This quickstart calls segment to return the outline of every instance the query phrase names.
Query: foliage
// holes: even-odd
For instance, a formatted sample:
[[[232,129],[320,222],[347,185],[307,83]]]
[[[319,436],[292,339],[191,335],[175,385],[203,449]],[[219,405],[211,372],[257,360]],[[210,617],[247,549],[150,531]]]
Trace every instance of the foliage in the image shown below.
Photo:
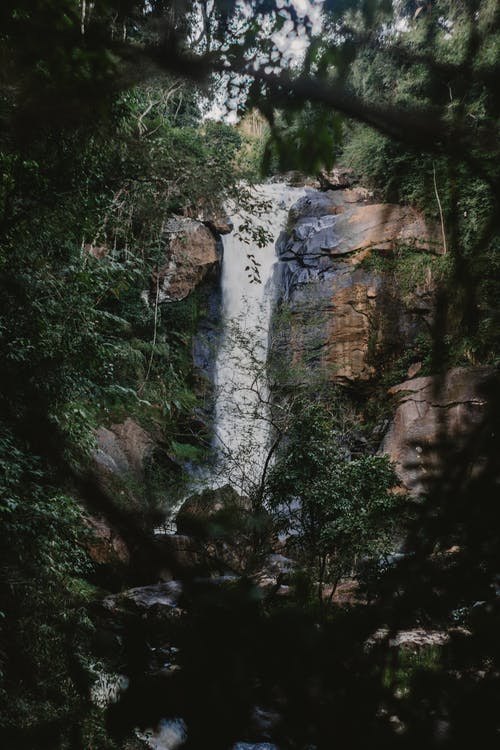
[[[295,420],[283,451],[270,471],[267,489],[268,500],[275,513],[279,530],[289,535],[291,546],[297,546],[303,558],[316,572],[321,597],[324,582],[333,583],[333,591],[341,577],[352,571],[356,561],[361,556],[377,556],[390,549],[394,542],[393,535],[400,519],[397,511],[402,499],[391,490],[396,482],[394,471],[387,458],[367,455],[350,459],[347,447],[337,429],[334,420],[326,414],[324,404],[295,404]]]
[[[0,655],[0,694],[1,716],[0,733],[10,745],[17,733],[37,745],[57,740],[65,748],[78,730],[79,715],[86,700],[79,677],[85,682],[85,673],[78,668],[79,653],[88,646],[93,628],[84,611],[79,578],[91,575],[91,564],[83,549],[88,533],[82,519],[81,509],[74,498],[62,492],[55,482],[50,486],[43,460],[30,453],[7,432],[2,430],[0,441],[1,468],[0,503],[1,524],[0,529],[2,610],[0,625],[2,648]]]
[[[195,97],[178,84],[164,79],[113,98],[100,113],[98,122],[15,130],[16,106],[8,96],[4,102],[0,149],[2,180],[0,214],[2,238],[0,256],[1,431],[0,460],[5,471],[2,490],[1,577],[4,610],[3,637],[2,731],[10,744],[31,747],[112,746],[104,727],[105,713],[94,708],[88,700],[89,674],[84,664],[92,659],[92,625],[86,614],[89,592],[85,584],[94,573],[84,548],[88,534],[81,518],[81,499],[75,490],[94,444],[94,427],[132,416],[147,427],[164,432],[164,450],[183,459],[199,451],[199,440],[190,424],[197,397],[189,346],[205,306],[204,296],[156,310],[140,297],[150,286],[151,273],[164,259],[163,221],[172,212],[198,211],[207,194],[215,203],[230,191],[236,179],[232,163],[240,138],[233,130],[219,123],[194,124]],[[152,519],[172,485],[182,485],[180,467],[158,455],[146,471],[146,482],[139,492]]]

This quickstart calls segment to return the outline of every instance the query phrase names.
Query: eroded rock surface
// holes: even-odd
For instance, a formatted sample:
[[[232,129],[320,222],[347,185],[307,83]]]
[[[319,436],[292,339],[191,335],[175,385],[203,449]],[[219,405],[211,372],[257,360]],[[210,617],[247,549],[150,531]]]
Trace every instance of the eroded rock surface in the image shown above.
[[[431,320],[433,309],[433,282],[431,274],[404,294],[382,268],[372,268],[366,263],[372,255],[393,257],[407,253],[425,253],[430,257],[441,252],[437,231],[426,224],[422,216],[410,207],[372,203],[370,194],[361,187],[322,193],[310,191],[291,208],[288,230],[281,235],[277,247],[280,262],[277,268],[277,285],[281,292],[281,310],[286,309],[286,321],[284,327],[277,316],[275,351],[291,352],[288,364],[322,372],[323,378],[333,381],[367,380],[375,376],[378,360],[387,352],[408,347]]]
[[[115,424],[109,427],[99,427],[96,431],[97,446],[93,454],[91,463],[89,467],[89,473],[98,488],[115,506],[119,506],[132,511],[138,511],[141,507],[140,490],[144,483],[145,463],[152,455],[156,444],[153,436],[132,419],[128,417],[123,423]]]
[[[99,565],[127,565],[130,560],[130,552],[128,546],[118,530],[108,521],[102,516],[92,515],[85,517],[85,521],[92,533],[90,538],[86,542],[86,547],[92,560]]]
[[[154,302],[157,296],[159,302],[170,302],[179,301],[187,297],[217,265],[220,259],[217,241],[214,235],[204,223],[187,217],[176,217],[168,220],[165,224],[163,238],[165,249],[165,261],[153,275],[149,298]],[[219,226],[219,231],[224,227]]]
[[[401,480],[408,489],[417,494],[424,493],[429,480],[447,470],[443,463],[448,460],[452,462],[456,459],[466,437],[470,436],[483,419],[487,403],[487,392],[493,376],[492,368],[484,366],[451,369],[443,378],[437,376],[421,377],[408,380],[390,389],[390,393],[400,400],[390,426],[381,446],[380,452],[388,454],[395,463]]]

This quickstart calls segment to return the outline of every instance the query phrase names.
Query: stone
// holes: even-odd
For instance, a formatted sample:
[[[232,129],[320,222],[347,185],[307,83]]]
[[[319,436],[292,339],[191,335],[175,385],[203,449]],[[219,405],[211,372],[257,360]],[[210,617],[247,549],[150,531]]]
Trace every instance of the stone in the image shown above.
[[[129,417],[122,423],[114,424],[109,428],[101,427],[96,430],[97,449],[94,455],[96,462],[107,468],[112,472],[121,476],[132,474],[138,479],[142,479],[144,474],[144,462],[151,455],[155,444],[151,434]]]
[[[422,362],[415,362],[410,365],[408,369],[407,374],[408,379],[411,379],[415,377],[421,370],[423,365]]]
[[[339,168],[335,168],[330,170],[321,170],[318,175],[318,181],[320,186],[320,190],[336,190],[350,188],[354,185],[357,180],[354,174],[351,170]]]
[[[141,511],[143,504],[141,490],[145,479],[144,475],[145,463],[152,455],[157,445],[152,435],[132,419],[128,418],[124,422],[106,427],[101,426],[95,431],[97,446],[93,453],[88,470],[88,474],[99,490],[112,502],[114,506],[134,512]]]
[[[211,573],[242,572],[246,570],[253,555],[254,546],[253,541],[256,518],[252,511],[251,504],[248,498],[242,497],[228,484],[223,487],[206,490],[187,499],[181,507],[176,518],[177,530],[179,534],[195,537],[200,544],[200,553],[206,571]],[[268,518],[262,514],[262,534]]]
[[[278,253],[282,260],[301,258],[307,261],[322,256],[344,256],[356,254],[364,250],[393,251],[404,245],[419,250],[441,254],[442,246],[438,239],[435,228],[428,226],[422,215],[413,208],[390,204],[355,205],[347,208],[340,192],[334,199],[329,194],[307,195],[299,200],[290,210],[290,218],[294,224],[285,241],[279,242]]]
[[[293,575],[299,567],[295,561],[280,554],[270,554],[265,559],[259,569],[252,574],[250,578],[265,596],[274,596],[285,597],[290,596],[293,592],[293,588],[289,585],[292,581]]]
[[[414,249],[441,254],[443,250],[435,228],[428,225],[421,213],[411,207],[392,204],[374,204],[365,206],[357,206],[346,211],[338,217],[335,226],[340,241],[336,253],[343,254],[356,252],[364,249],[393,250],[402,245],[409,245]]]
[[[226,214],[221,211],[215,211],[206,212],[200,220],[213,232],[220,235],[225,235],[231,233],[235,227]]]
[[[186,722],[181,718],[174,718],[172,719],[162,719],[154,729],[147,729],[143,731],[136,730],[137,737],[143,741],[146,745],[154,750],[175,750],[185,744],[188,736]]]
[[[357,194],[352,190],[339,190],[322,193],[309,191],[290,209],[288,230],[280,236],[277,244],[278,262],[275,272],[276,287],[281,291],[281,301],[287,313],[284,327],[280,330],[279,313],[275,319],[272,354],[285,357],[283,363],[300,377],[312,377],[313,371],[324,381],[345,383],[373,379],[382,363],[402,353],[432,321],[434,287],[431,273],[418,287],[405,292],[405,300],[388,272],[360,265],[375,251],[380,254],[404,253],[404,248],[433,255],[442,251],[436,228],[427,224],[422,215],[412,208],[390,204],[367,203],[368,197],[359,189]]]
[[[207,226],[201,222],[187,217],[178,217],[167,220],[164,227],[163,238],[165,249],[165,261],[152,275],[151,286],[149,294],[149,303],[154,304],[157,298],[160,303],[180,301],[188,296],[218,264],[220,259],[216,238]]]
[[[443,646],[450,641],[450,632],[443,630],[435,630],[419,628],[391,632],[386,628],[382,628],[378,630],[367,640],[366,645],[370,647],[382,641],[386,641],[388,646],[395,649],[399,648],[409,650],[416,651],[433,646],[438,647]],[[471,635],[468,631],[462,630],[461,635]],[[454,628],[454,633],[458,630]]]
[[[85,545],[91,558],[96,564],[103,565],[127,565],[130,561],[130,553],[127,544],[120,534],[117,529],[101,516],[90,515],[83,518],[86,524],[92,532],[90,539],[85,539]]]
[[[442,377],[430,376],[411,379],[391,388],[389,392],[398,399],[398,405],[391,423],[380,448],[380,453],[389,455],[396,465],[397,472],[404,485],[415,495],[424,494],[429,480],[442,473],[444,460],[453,460],[453,455],[458,455],[464,439],[471,433],[471,429],[480,424],[485,412],[487,401],[487,390],[493,378],[493,369],[487,366],[453,368]]]
[[[203,558],[199,544],[193,537],[181,534],[163,534],[155,536],[154,544],[157,555],[164,563],[164,570],[159,573],[166,578],[170,576],[171,571],[177,574],[197,570],[203,566]]]
[[[119,593],[108,596],[102,601],[105,609],[111,612],[119,612],[125,610],[130,610],[146,615],[150,610],[154,613],[163,612],[176,615],[180,613],[178,605],[182,592],[182,584],[176,580],[167,582],[129,589]]]

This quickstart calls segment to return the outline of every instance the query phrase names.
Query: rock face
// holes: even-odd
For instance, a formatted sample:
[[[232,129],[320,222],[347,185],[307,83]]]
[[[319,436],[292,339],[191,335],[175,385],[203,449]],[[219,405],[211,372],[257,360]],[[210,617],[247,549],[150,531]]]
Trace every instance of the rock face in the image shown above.
[[[113,425],[109,428],[101,427],[97,429],[96,434],[98,446],[95,455],[95,461],[104,468],[115,474],[120,475],[132,474],[139,479],[143,478],[145,460],[151,453],[154,447],[154,442],[151,435],[132,419],[128,418],[122,423]]]
[[[132,419],[128,418],[122,423],[96,429],[97,446],[93,454],[88,474],[98,488],[108,499],[114,507],[131,512],[144,512],[143,495],[145,483],[145,463],[152,457],[157,445],[153,436]]]
[[[165,223],[163,237],[165,249],[165,263],[153,274],[149,298],[154,302],[158,294],[158,302],[175,302],[186,298],[217,265],[220,259],[220,253],[217,241],[213,233],[202,222],[186,217],[171,218]]]
[[[281,291],[281,308],[286,310],[286,323],[284,328],[280,325],[278,313],[275,340],[278,351],[291,352],[288,364],[320,372],[323,378],[334,382],[366,380],[374,376],[378,360],[384,356],[384,351],[405,350],[432,317],[432,276],[425,279],[403,294],[381,266],[371,267],[368,262],[374,258],[393,258],[423,252],[431,258],[442,251],[433,229],[427,226],[422,216],[412,208],[372,203],[370,194],[361,188],[324,192],[310,192],[297,202],[290,212],[290,227],[278,240],[277,286]]]
[[[379,452],[388,454],[396,464],[398,473],[405,486],[415,494],[423,493],[429,480],[444,471],[443,461],[456,459],[466,437],[483,420],[486,404],[486,392],[493,373],[491,368],[484,366],[452,369],[441,379],[436,376],[421,377],[406,381],[390,389],[391,393],[399,399],[399,404]]]
[[[92,538],[86,542],[86,547],[93,562],[99,565],[127,565],[130,561],[130,553],[127,544],[117,529],[101,516],[92,516],[85,517],[85,521],[92,533]]]

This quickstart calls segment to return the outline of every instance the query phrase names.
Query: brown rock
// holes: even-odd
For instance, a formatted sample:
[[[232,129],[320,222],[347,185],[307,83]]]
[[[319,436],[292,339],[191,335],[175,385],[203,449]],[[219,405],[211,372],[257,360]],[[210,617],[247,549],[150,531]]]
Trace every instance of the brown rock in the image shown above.
[[[390,389],[390,393],[399,397],[400,401],[391,424],[380,448],[380,453],[387,453],[396,464],[398,475],[407,488],[417,495],[425,492],[428,481],[443,471],[443,451],[448,461],[453,459],[453,454],[457,455],[467,434],[482,421],[485,411],[486,402],[484,390],[493,373],[491,368],[484,366],[465,368],[456,368],[449,371],[443,379],[434,376],[415,378]]]
[[[219,261],[216,239],[210,230],[201,222],[188,218],[178,218],[166,221],[164,230],[165,252],[165,262],[152,276],[152,286],[150,292],[150,300],[156,300],[157,293],[159,302],[168,302],[179,301],[187,297],[214,267]]]
[[[345,211],[336,219],[335,230],[338,237],[338,243],[334,254],[351,254],[368,248],[388,251],[397,249],[400,245],[409,245],[414,249],[432,252],[439,254],[443,251],[436,230],[428,226],[421,213],[410,207],[405,207],[393,204],[374,204],[353,207]]]
[[[411,364],[407,372],[408,379],[412,379],[413,378],[419,373],[422,368],[422,362],[417,362],[412,364]]]
[[[161,575],[166,579],[172,571],[175,574],[183,572],[195,570],[203,567],[203,559],[199,543],[191,536],[179,534],[162,534],[155,537],[155,545],[160,557],[164,562],[164,570]]]
[[[186,216],[204,224],[214,233],[222,235],[229,234],[233,229],[233,224],[220,204],[217,204],[208,199],[201,201],[196,207],[188,209],[184,212]]]
[[[98,487],[115,505],[130,510],[137,511],[141,509],[142,502],[138,493],[132,490],[132,486],[142,487],[144,479],[144,465],[146,460],[153,452],[155,443],[151,435],[132,419],[128,418],[123,423],[114,425],[109,428],[101,427],[96,430],[97,446],[92,456],[89,472]]]
[[[87,547],[90,557],[95,563],[105,565],[128,564],[130,560],[130,553],[126,543],[117,530],[103,518],[91,515],[85,518],[86,523],[92,532],[92,538],[87,541]]]
[[[129,611],[138,614],[142,617],[152,617],[156,619],[177,619],[184,613],[177,605],[182,594],[182,584],[178,581],[172,581],[124,590],[118,594],[107,596],[102,603],[106,610],[116,615]]]
[[[329,171],[325,170],[321,170],[318,175],[318,181],[321,190],[335,190],[351,188],[356,181],[354,173],[350,170],[338,168],[335,168]]]
[[[132,475],[141,480],[144,472],[144,461],[151,453],[154,447],[154,441],[151,435],[132,419],[128,418],[122,423],[113,425],[109,428],[101,427],[96,430],[97,444],[97,449],[94,455],[94,460],[102,467],[119,476]]]
[[[404,246],[409,246],[412,250],[439,253],[441,249],[435,228],[427,225],[422,215],[410,207],[363,203],[363,193],[352,190],[339,190],[322,193],[310,191],[291,208],[290,217],[293,225],[289,233],[281,237],[277,247],[279,256],[279,285],[284,291],[284,300],[287,304],[288,333],[279,332],[275,339],[288,361],[299,369],[315,370],[323,380],[340,381],[368,380],[376,374],[377,368],[412,344],[416,337],[433,318],[433,285],[432,274],[417,288],[400,292],[389,272],[382,270],[370,270],[360,265],[374,250],[384,253],[404,253]]]

